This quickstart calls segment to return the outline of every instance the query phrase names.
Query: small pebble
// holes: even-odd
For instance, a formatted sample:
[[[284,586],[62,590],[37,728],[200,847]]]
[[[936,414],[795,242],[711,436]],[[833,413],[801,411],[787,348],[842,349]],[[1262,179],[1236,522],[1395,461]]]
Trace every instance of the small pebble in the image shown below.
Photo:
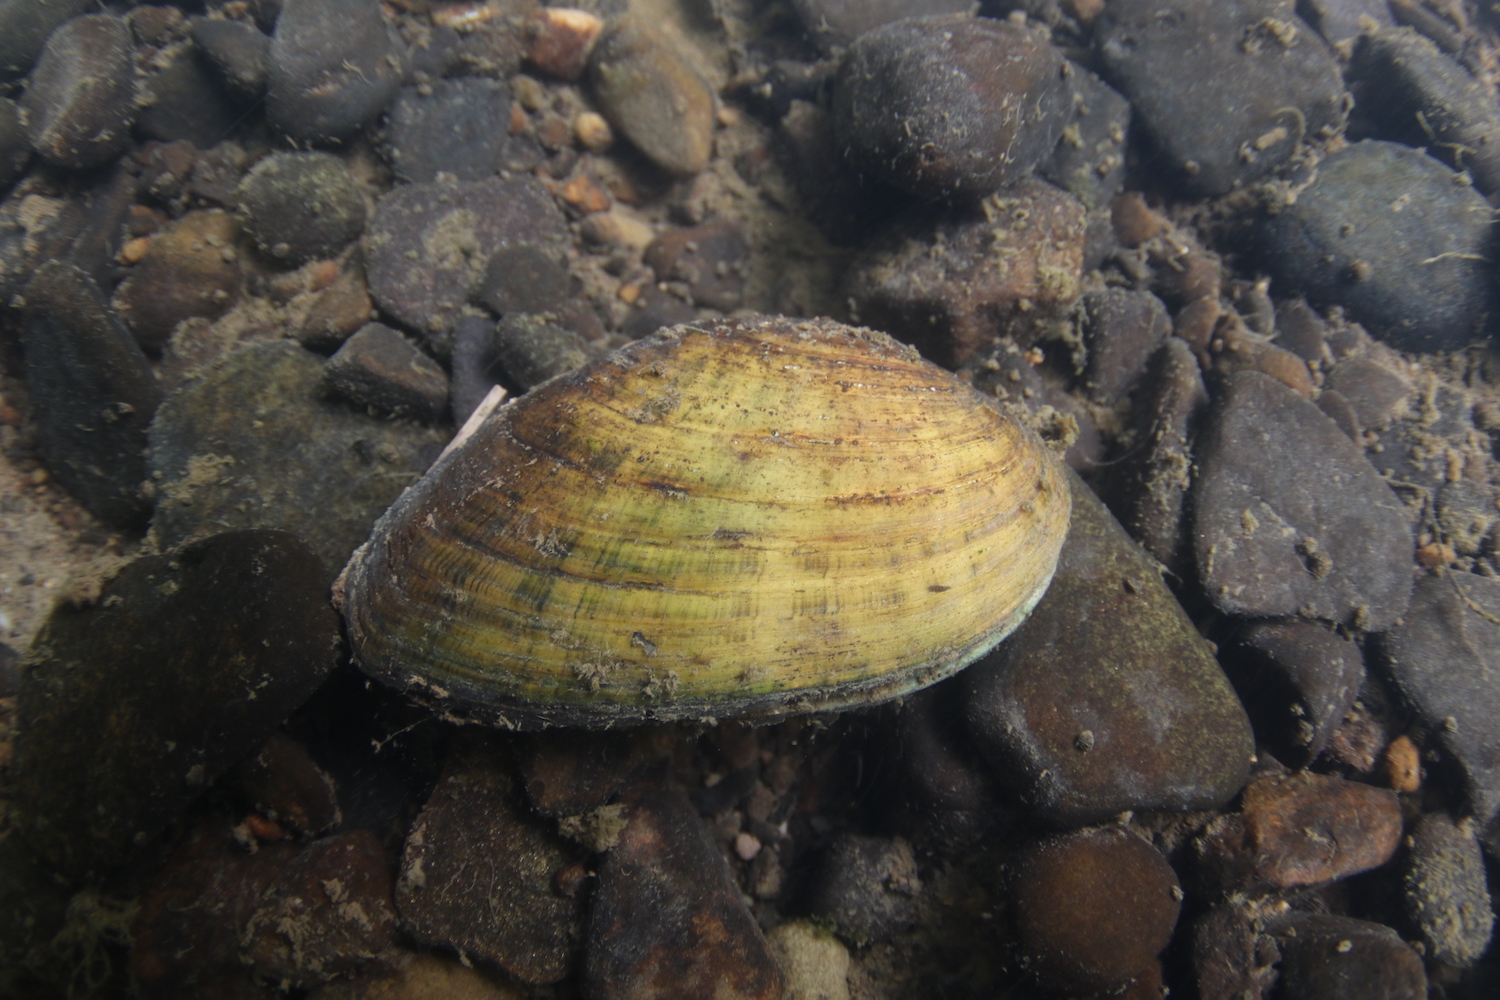
[[[495,329],[492,354],[512,383],[524,391],[552,378],[580,367],[592,358],[590,350],[576,332],[565,324],[563,316],[558,313],[528,313],[517,312],[506,315]]]
[[[1066,76],[1062,56],[1039,31],[1003,21],[959,14],[898,20],[861,35],[847,51],[834,84],[832,115],[836,139],[854,166],[922,198],[979,197],[1022,178],[1051,153],[1074,114],[1072,86]]]
[[[330,286],[318,293],[296,334],[298,342],[310,350],[326,353],[334,351],[351,335],[371,319],[373,304],[362,276],[356,269],[340,273]]]
[[[231,91],[245,98],[256,99],[264,94],[268,82],[270,39],[252,24],[240,21],[195,17],[190,20],[190,34],[195,44],[207,57]]]
[[[912,848],[904,839],[850,834],[841,834],[828,849],[817,871],[808,905],[814,915],[831,920],[842,938],[860,948],[876,941],[887,941],[916,923],[918,916],[918,897],[922,889]]]
[[[593,14],[580,9],[563,7],[542,7],[528,15],[524,28],[527,40],[526,61],[541,72],[559,80],[576,81],[582,77],[594,46],[605,26],[603,21]]]
[[[1414,394],[1414,387],[1402,371],[1378,358],[1369,356],[1355,356],[1340,361],[1327,372],[1325,387],[1340,394],[1353,409],[1360,431],[1381,431],[1409,412],[1409,404]]]
[[[502,247],[490,257],[475,293],[474,298],[499,316],[515,313],[544,312],[560,308],[572,294],[572,279],[566,268],[560,264],[548,253],[534,245],[523,244]]]
[[[1315,181],[1299,193],[1296,202],[1265,221],[1261,237],[1265,259],[1279,290],[1303,294],[1316,305],[1340,305],[1374,334],[1404,351],[1457,350],[1483,336],[1493,297],[1494,269],[1488,257],[1492,241],[1491,210],[1484,198],[1443,164],[1415,149],[1387,142],[1363,141],[1330,155],[1320,163]]]
[[[1037,978],[1048,987],[1075,993],[1118,992],[1144,973],[1170,940],[1181,906],[1182,893],[1172,868],[1156,849],[1124,829],[1117,827],[1071,833],[1024,848],[1014,862],[1013,907],[1017,936]]]
[[[685,229],[674,230],[657,237],[643,252],[643,262],[652,268],[659,281],[681,281],[686,283],[695,304],[728,312],[737,308],[742,304],[744,283],[742,267],[749,250],[740,228],[726,218]]]
[[[217,209],[192,211],[150,240],[142,257],[115,292],[114,305],[142,348],[156,355],[161,352],[178,324],[189,318],[217,319],[230,309],[239,298],[241,275],[234,248],[239,228],[235,218]]]
[[[76,17],[51,34],[20,101],[29,143],[39,156],[55,166],[78,170],[100,166],[118,157],[131,143],[130,128],[137,114],[133,43],[124,20],[104,13]]]
[[[1469,966],[1484,954],[1490,943],[1496,916],[1488,886],[1483,854],[1470,823],[1456,823],[1444,813],[1423,814],[1411,835],[1403,877],[1406,910],[1425,943],[1430,962],[1457,967]]]
[[[388,968],[380,972],[331,982],[309,994],[309,1000],[523,1000],[523,994],[512,986],[462,963],[459,959],[428,953],[404,953],[383,955]]]
[[[270,819],[299,833],[316,835],[327,832],[340,823],[342,818],[332,777],[318,766],[302,743],[282,732],[273,734],[259,749],[241,760],[232,770],[233,782],[240,794],[250,806]]]
[[[386,21],[378,0],[283,0],[269,52],[266,116],[273,125],[293,141],[318,145],[336,144],[348,141],[383,112],[395,96],[404,73],[405,49],[399,37]]]
[[[573,130],[578,143],[585,149],[593,153],[604,153],[614,144],[614,135],[606,119],[596,112],[586,111],[581,113],[573,120]]]
[[[447,376],[441,367],[394,330],[380,323],[369,323],[350,337],[329,360],[325,369],[329,384],[335,393],[357,406],[367,407],[399,417],[408,416],[431,423],[440,419],[445,409],[449,391]]]
[[[236,191],[236,210],[246,229],[263,253],[286,265],[297,265],[314,258],[334,256],[362,233],[366,219],[365,202],[352,175],[340,159],[327,153],[305,152],[276,153],[260,161],[245,177]]]
[[[1258,739],[1276,754],[1277,759],[1296,766],[1307,766],[1320,755],[1333,731],[1348,714],[1365,678],[1364,660],[1358,647],[1349,639],[1321,625],[1303,620],[1257,622],[1243,629],[1237,637],[1240,656],[1229,673],[1255,724]]]
[[[635,17],[624,17],[607,26],[589,57],[588,78],[598,105],[613,127],[665,172],[678,176],[691,176],[705,169],[712,150],[716,101],[712,90],[695,69],[646,23]]]
[[[778,925],[767,934],[767,940],[786,978],[785,1000],[850,1000],[848,977],[851,962],[849,952],[836,937],[807,920],[793,920]]]
[[[25,127],[21,121],[18,105],[8,98],[0,98],[0,196],[7,192],[23,173],[31,157],[31,148]]]
[[[1170,319],[1163,303],[1150,292],[1111,288],[1085,294],[1080,301],[1083,317],[1082,330],[1087,356],[1084,372],[1084,387],[1095,401],[1110,404],[1120,402],[1145,368],[1147,359],[1160,347],[1170,331]]]

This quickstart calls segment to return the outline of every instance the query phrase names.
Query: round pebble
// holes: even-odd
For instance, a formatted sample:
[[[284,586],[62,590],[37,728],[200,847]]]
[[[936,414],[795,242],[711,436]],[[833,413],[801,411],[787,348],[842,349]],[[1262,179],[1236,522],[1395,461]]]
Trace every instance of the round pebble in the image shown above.
[[[1266,263],[1281,291],[1303,294],[1316,305],[1340,305],[1378,336],[1405,351],[1457,350],[1481,336],[1493,304],[1493,213],[1485,199],[1449,168],[1413,148],[1388,142],[1364,141],[1328,156],[1319,166],[1316,180],[1298,195],[1296,202],[1266,220],[1262,234]]]
[[[1127,831],[1118,827],[1068,834],[1028,848],[1016,862],[1014,902],[1017,934],[1038,978],[1052,988],[1076,992],[1118,991],[1147,969],[1172,936],[1183,895],[1171,866],[1155,849]]]
[[[637,148],[662,169],[674,175],[691,176],[704,170],[712,150],[716,100],[706,81],[665,40],[635,18],[623,18],[608,27],[594,47],[589,64],[589,80],[603,113]]]
[[[280,262],[293,265],[337,253],[361,234],[366,220],[366,206],[355,181],[342,161],[328,153],[279,153],[262,160],[242,181],[236,193],[236,207],[247,231],[262,251]]]
[[[835,80],[833,99],[833,123],[837,141],[856,167],[921,197],[981,196],[1023,177],[1054,149],[1074,110],[1063,58],[1040,31],[1015,24],[962,15],[902,19],[869,32],[853,43]]]
[[[404,72],[405,50],[399,38],[386,22],[378,0],[284,0],[269,51],[267,113],[270,122],[292,140],[315,144],[335,144],[347,141],[381,114],[395,96]]]

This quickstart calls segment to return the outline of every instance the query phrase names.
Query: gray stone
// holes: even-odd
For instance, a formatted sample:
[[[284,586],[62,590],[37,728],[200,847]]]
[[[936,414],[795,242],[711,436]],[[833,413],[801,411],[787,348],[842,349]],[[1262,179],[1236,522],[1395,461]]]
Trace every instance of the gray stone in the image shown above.
[[[1123,186],[1126,162],[1126,139],[1131,117],[1129,102],[1094,73],[1076,64],[1070,67],[1075,113],[1071,124],[1064,129],[1050,157],[1037,166],[1040,175],[1072,194],[1092,211],[1106,209]]]
[[[137,114],[133,42],[124,19],[93,13],[72,20],[51,35],[20,102],[30,144],[39,156],[55,166],[79,170],[100,166],[118,157],[131,143],[130,128]]]
[[[1430,813],[1421,817],[1412,833],[1403,876],[1406,909],[1426,945],[1430,960],[1444,965],[1467,966],[1481,958],[1490,942],[1495,919],[1481,848],[1470,824],[1457,824],[1445,813]]]
[[[1347,101],[1337,65],[1322,39],[1293,13],[1292,4],[1275,0],[1111,0],[1096,27],[1096,44],[1105,77],[1127,97],[1158,148],[1194,194],[1215,196],[1264,176],[1286,162],[1298,144],[1326,129],[1335,131],[1343,125]]]
[[[450,173],[462,181],[479,181],[506,169],[525,170],[528,166],[523,149],[517,148],[510,135],[511,94],[504,82],[480,77],[468,77],[449,80],[437,80],[421,88],[404,87],[389,110],[386,128],[386,153],[398,178],[409,183],[434,181],[439,172]]]
[[[324,145],[347,142],[382,113],[397,93],[404,72],[405,46],[385,19],[378,0],[284,0],[269,51],[267,113],[269,121],[289,138],[299,142]]]
[[[365,200],[352,174],[340,159],[327,153],[305,152],[284,152],[262,159],[242,180],[236,192],[236,209],[247,231],[264,253],[284,264],[297,265],[313,258],[334,256],[362,233],[366,220]]]
[[[28,74],[53,31],[69,19],[89,9],[92,0],[0,0],[0,81],[11,81]]]
[[[807,33],[822,50],[829,51],[844,47],[863,34],[882,25],[904,18],[948,14],[971,14],[976,6],[974,0],[793,0],[793,5]]]
[[[1269,747],[1278,760],[1293,766],[1307,766],[1321,754],[1334,730],[1343,722],[1360,690],[1366,674],[1361,650],[1350,640],[1319,624],[1298,620],[1255,622],[1238,635],[1240,654],[1228,671],[1256,726],[1258,740]]]
[[[1388,142],[1364,141],[1334,153],[1319,163],[1316,179],[1298,195],[1296,202],[1266,219],[1261,234],[1264,258],[1279,288],[1304,295],[1315,305],[1342,305],[1353,318],[1401,350],[1430,351],[1458,349],[1483,336],[1494,297],[1492,210],[1483,197],[1442,163],[1412,148]]]
[[[231,91],[243,97],[254,99],[260,97],[266,89],[269,71],[269,55],[271,40],[253,25],[238,21],[195,17],[190,20],[190,34],[196,45],[208,58]]]
[[[442,368],[394,330],[382,324],[371,322],[352,335],[328,361],[326,371],[331,388],[349,402],[399,416],[411,416],[430,422],[440,418],[446,407],[449,391],[448,379]]]
[[[1192,490],[1194,551],[1199,577],[1211,600],[1226,613],[1253,617],[1302,616],[1375,631],[1388,627],[1405,611],[1411,593],[1412,537],[1401,501],[1339,427],[1318,408],[1275,379],[1256,371],[1230,374],[1215,399],[1208,427],[1197,446],[1198,470]]]
[[[862,947],[876,941],[886,941],[914,925],[918,917],[918,897],[922,888],[911,846],[904,840],[844,833],[833,841],[820,864],[808,904],[812,914],[832,921],[841,937],[853,945]]]

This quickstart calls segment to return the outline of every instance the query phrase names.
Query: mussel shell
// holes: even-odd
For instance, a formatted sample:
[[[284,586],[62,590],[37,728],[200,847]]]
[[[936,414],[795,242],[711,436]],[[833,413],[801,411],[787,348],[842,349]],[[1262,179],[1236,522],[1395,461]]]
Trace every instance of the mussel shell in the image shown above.
[[[355,657],[366,673],[459,716],[504,726],[609,726],[667,720],[763,717],[868,704],[905,694],[950,675],[988,651],[1027,615],[1049,583],[1070,517],[1069,492],[1058,462],[1036,437],[959,380],[883,334],[827,321],[766,318],[681,326],[647,337],[502,407],[394,504],[350,563],[338,589]]]

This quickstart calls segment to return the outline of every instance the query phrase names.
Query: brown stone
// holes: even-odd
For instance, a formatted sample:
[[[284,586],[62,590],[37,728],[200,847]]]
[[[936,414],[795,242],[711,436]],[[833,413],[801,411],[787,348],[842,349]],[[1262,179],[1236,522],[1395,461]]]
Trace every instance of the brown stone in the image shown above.
[[[1028,179],[984,200],[979,208],[920,207],[907,213],[851,264],[847,288],[858,320],[912,343],[927,357],[945,366],[958,367],[1005,335],[1026,347],[1069,314],[1079,295],[1086,223],[1084,206],[1072,196],[1041,181]]]
[[[314,761],[303,744],[284,733],[277,732],[258,751],[242,760],[233,770],[232,776],[249,805],[269,819],[301,832],[315,834],[329,830],[342,820],[332,779]]]
[[[233,305],[239,294],[239,271],[234,243],[239,228],[232,217],[218,209],[190,212],[169,229],[153,238],[146,252],[116,292],[113,304],[144,349],[159,352],[179,322],[194,317],[217,319]]]
[[[680,1000],[780,1000],[785,989],[782,974],[758,925],[746,907],[725,860],[713,844],[704,825],[680,791],[651,783],[631,787],[622,798],[630,817],[617,844],[603,859],[589,923],[584,976],[587,993],[598,1000],[643,1000],[667,996]]]
[[[524,28],[527,37],[526,61],[540,71],[561,80],[576,81],[583,75],[592,48],[605,24],[595,15],[579,9],[559,7],[545,7],[534,11],[527,17]]]

